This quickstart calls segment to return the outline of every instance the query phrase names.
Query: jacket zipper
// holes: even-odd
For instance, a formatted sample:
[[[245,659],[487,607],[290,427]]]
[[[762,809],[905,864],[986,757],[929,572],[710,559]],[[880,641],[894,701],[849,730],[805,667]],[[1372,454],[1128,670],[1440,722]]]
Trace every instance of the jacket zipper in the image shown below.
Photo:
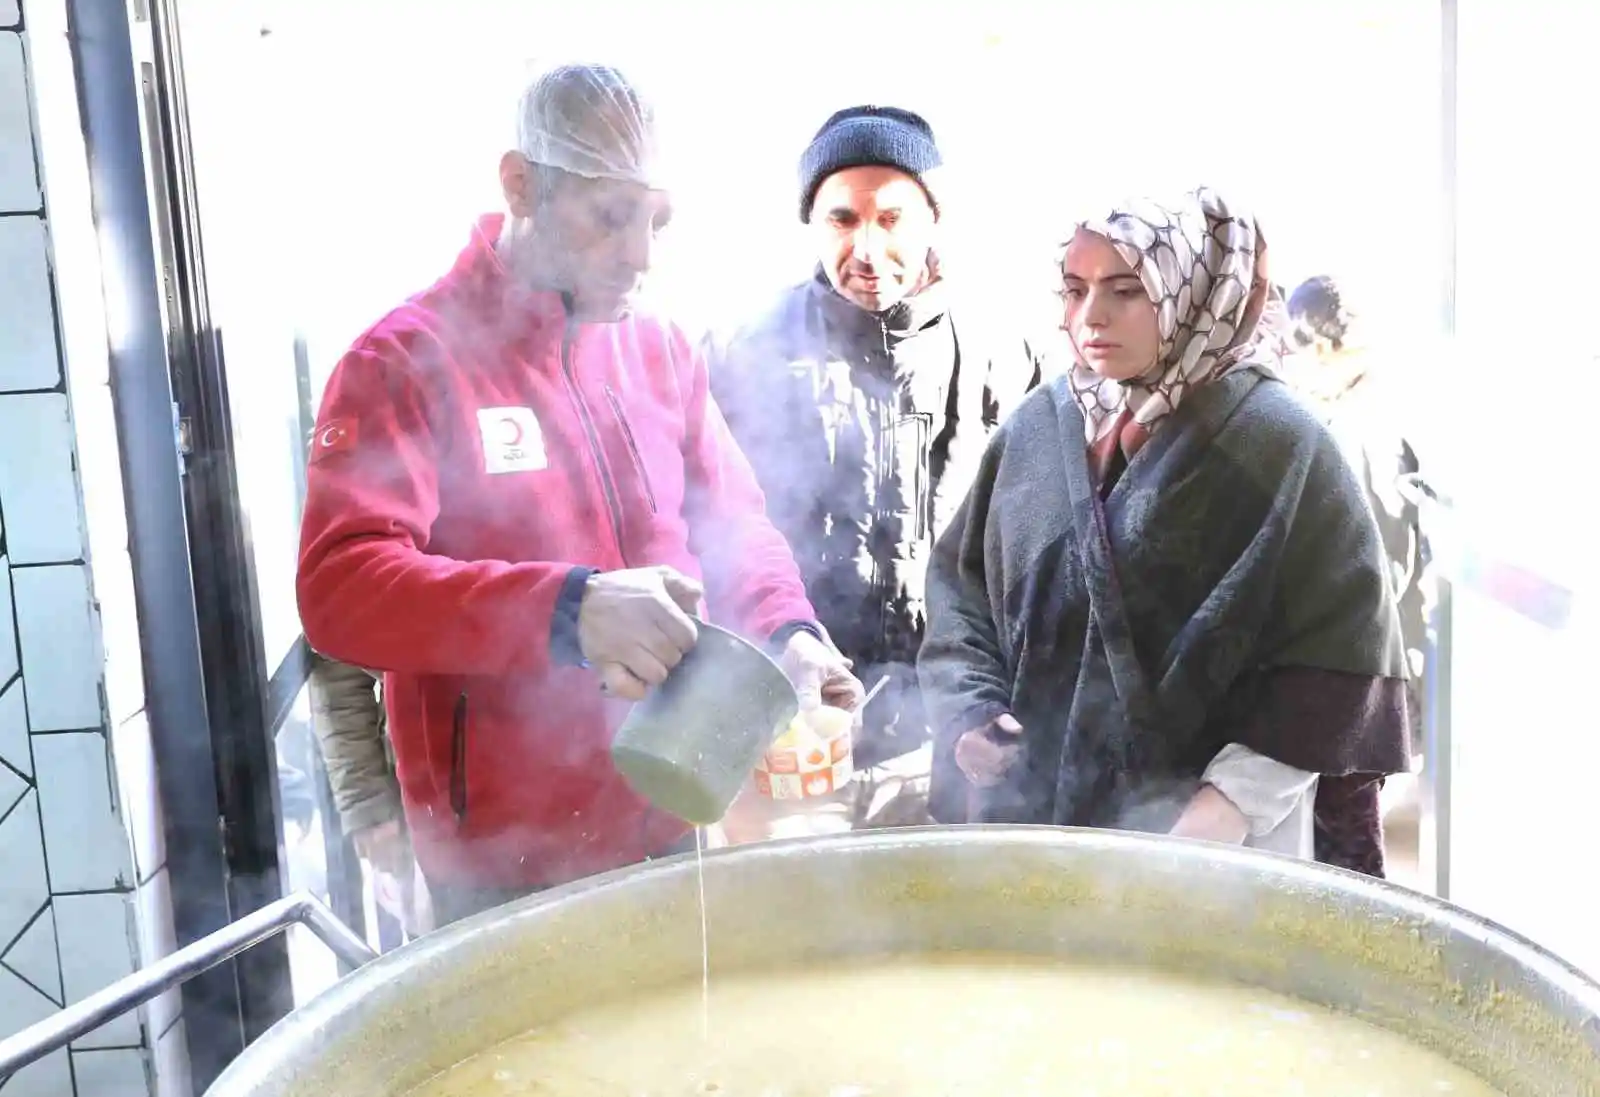
[[[932,506],[931,502],[932,482],[930,463],[932,446],[934,438],[932,414],[912,411],[904,415],[904,422],[912,427],[914,436],[911,452],[913,457],[912,484],[915,511],[914,536],[918,542],[925,542],[930,535],[932,524]]]
[[[636,438],[619,399],[610,385],[606,384],[604,391],[612,411],[623,433],[628,450],[643,489],[652,514],[657,513],[657,502]]]
[[[459,694],[454,708],[451,747],[451,764],[449,784],[449,794],[451,807],[458,824],[464,823],[467,811],[466,739],[467,732],[468,694],[464,691]]]
[[[603,452],[599,436],[590,410],[577,383],[572,361],[572,353],[574,338],[574,325],[569,319],[563,337],[561,348],[561,360],[563,376],[578,413],[596,465],[606,500],[616,547],[624,567],[628,566],[623,543],[622,514],[614,482]]]
[[[886,646],[890,628],[890,603],[888,579],[881,564],[876,542],[886,514],[883,504],[884,487],[888,479],[888,470],[884,452],[886,447],[893,449],[892,418],[886,418],[884,402],[868,392],[865,397],[870,401],[872,418],[870,428],[872,436],[869,444],[874,447],[873,488],[873,500],[868,545],[868,556],[871,562],[871,580],[869,588],[878,608],[878,640]]]

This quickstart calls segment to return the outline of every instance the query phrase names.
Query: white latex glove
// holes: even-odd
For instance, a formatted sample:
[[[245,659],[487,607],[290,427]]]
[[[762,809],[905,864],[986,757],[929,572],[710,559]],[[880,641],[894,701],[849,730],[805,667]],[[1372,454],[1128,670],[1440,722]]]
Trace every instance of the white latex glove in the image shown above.
[[[791,636],[785,646],[780,663],[798,693],[802,711],[826,705],[852,712],[860,705],[865,692],[863,686],[851,671],[851,662],[834,648],[807,632],[801,631]]]

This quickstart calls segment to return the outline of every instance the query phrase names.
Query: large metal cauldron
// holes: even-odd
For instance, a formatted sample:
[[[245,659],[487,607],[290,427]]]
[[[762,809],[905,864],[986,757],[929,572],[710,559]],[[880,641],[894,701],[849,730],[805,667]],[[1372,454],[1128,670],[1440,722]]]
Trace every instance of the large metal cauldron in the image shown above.
[[[1061,957],[1089,957],[1238,980],[1359,1014],[1442,1053],[1516,1097],[1600,1097],[1600,986],[1530,943],[1472,915],[1392,886],[1285,858],[1165,838],[1048,828],[974,827],[875,832],[745,847],[706,856],[704,865],[713,975],[740,966],[790,965],[848,953],[982,949]],[[214,1084],[210,1097],[397,1097],[445,1066],[594,1000],[700,976],[701,940],[693,854],[595,878],[476,917],[386,956],[345,979],[262,1037]]]

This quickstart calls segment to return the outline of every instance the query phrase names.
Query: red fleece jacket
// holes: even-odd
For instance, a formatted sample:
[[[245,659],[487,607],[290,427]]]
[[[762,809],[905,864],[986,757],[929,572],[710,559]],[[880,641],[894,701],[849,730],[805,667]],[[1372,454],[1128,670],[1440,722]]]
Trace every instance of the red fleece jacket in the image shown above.
[[[398,773],[417,856],[430,880],[472,886],[514,887],[555,883],[637,861],[683,837],[685,825],[652,810],[629,790],[610,762],[609,742],[627,707],[604,699],[576,649],[576,613],[589,571],[667,564],[706,581],[712,615],[760,643],[787,626],[815,619],[789,548],[766,518],[762,493],[710,396],[705,363],[676,327],[641,315],[603,326],[570,323],[559,295],[532,293],[511,282],[494,250],[502,218],[483,218],[451,273],[368,330],[337,365],[326,390],[312,447],[298,574],[299,609],[310,645],[333,658],[386,672],[385,691]]]

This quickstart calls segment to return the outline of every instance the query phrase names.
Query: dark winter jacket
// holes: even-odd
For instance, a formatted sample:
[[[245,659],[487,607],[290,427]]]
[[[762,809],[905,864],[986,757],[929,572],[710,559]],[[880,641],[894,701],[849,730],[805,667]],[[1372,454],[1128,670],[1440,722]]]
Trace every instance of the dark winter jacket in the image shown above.
[[[926,736],[913,664],[923,636],[925,574],[933,543],[959,506],[994,426],[1040,379],[1039,360],[1021,336],[1000,336],[988,325],[950,308],[946,283],[934,284],[883,313],[869,313],[836,293],[819,267],[814,276],[786,291],[766,314],[726,339],[711,339],[707,356],[713,394],[762,485],[769,515],[790,543],[820,619],[867,687],[888,673],[892,681],[867,712],[862,764],[916,747]]]

